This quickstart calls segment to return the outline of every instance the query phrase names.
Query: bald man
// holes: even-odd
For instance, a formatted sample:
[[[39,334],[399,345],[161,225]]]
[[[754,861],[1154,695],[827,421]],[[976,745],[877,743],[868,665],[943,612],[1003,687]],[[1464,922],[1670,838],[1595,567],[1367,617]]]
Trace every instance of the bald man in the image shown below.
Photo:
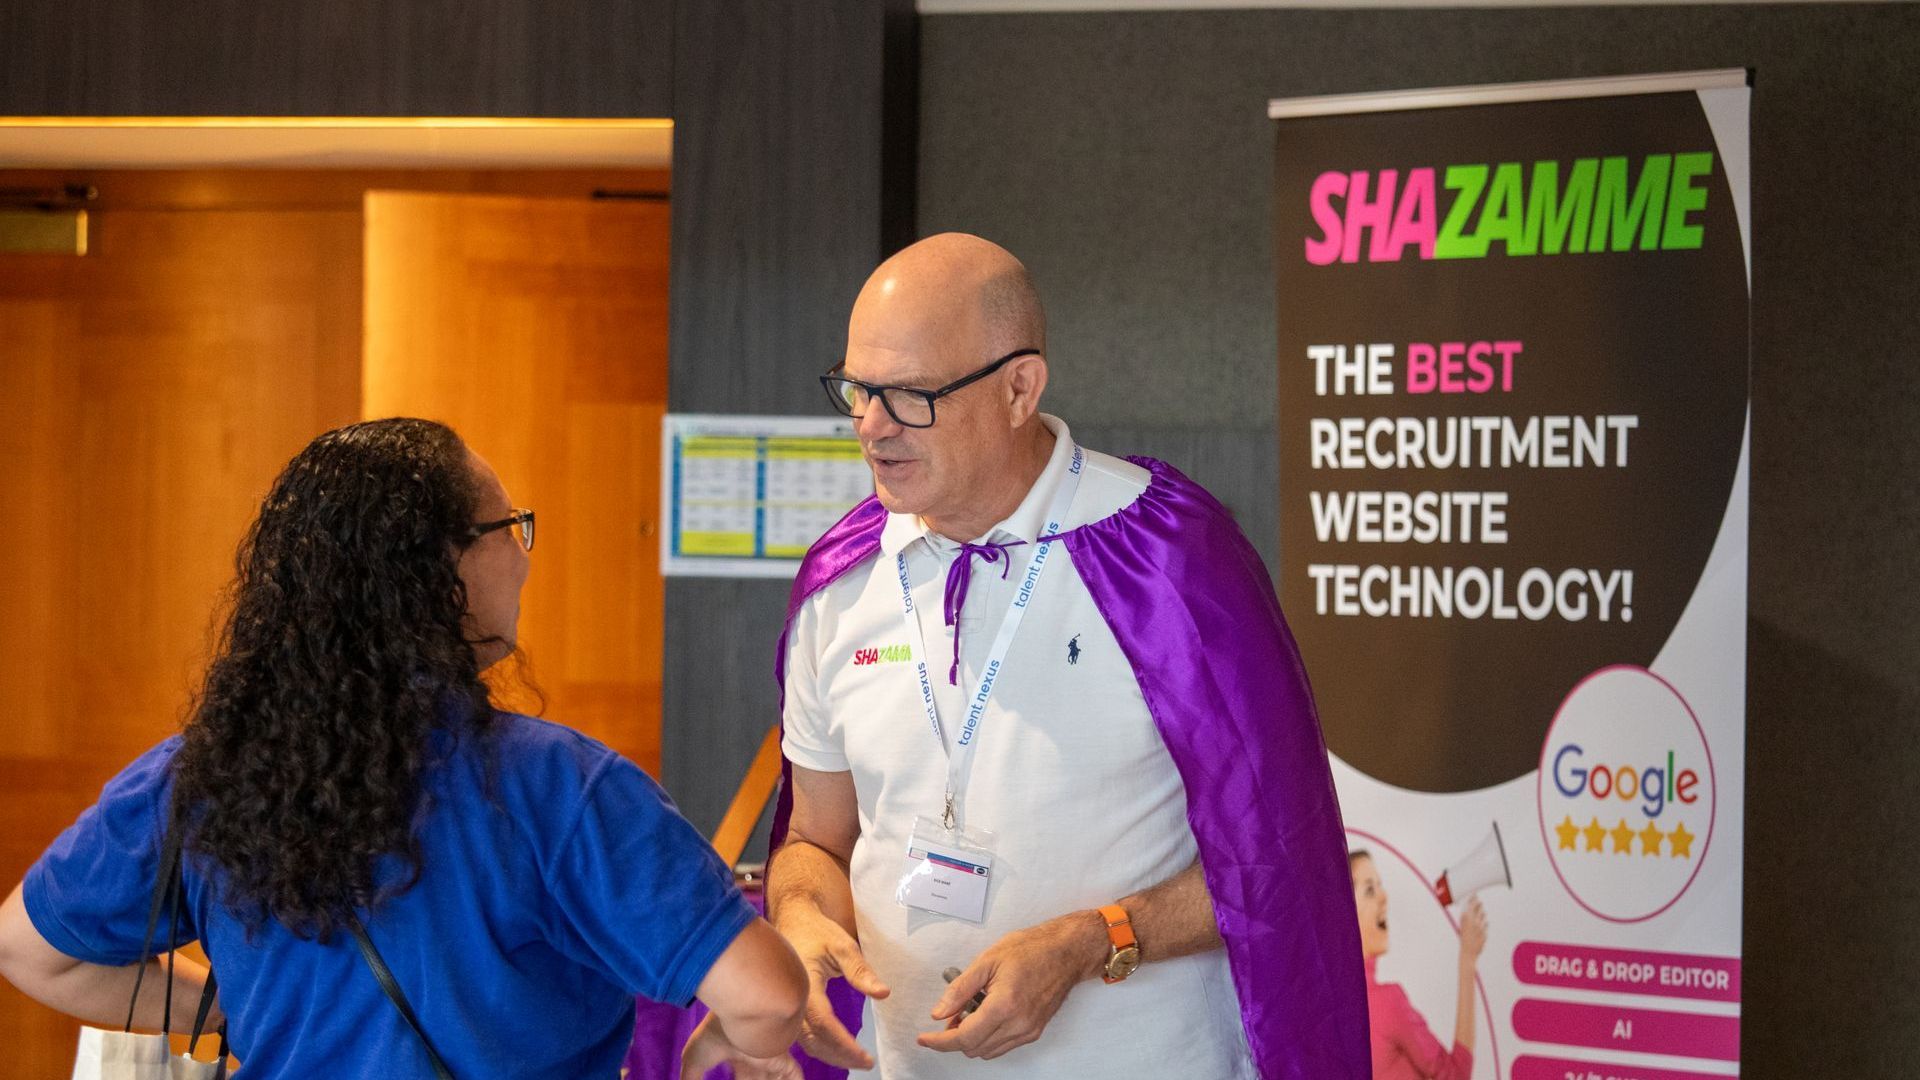
[[[1318,724],[1264,568],[1221,507],[1169,466],[1082,449],[1062,420],[1039,411],[1049,375],[1044,311],[1023,265],[1004,249],[977,237],[947,233],[907,247],[874,272],[853,307],[844,362],[822,380],[856,429],[878,492],[814,545],[797,581],[782,653],[784,750],[788,765],[769,880],[770,917],[809,966],[813,993],[802,1047],[819,1061],[903,1080],[946,1078],[1364,1077],[1368,1066],[1364,985],[1343,842]],[[867,1000],[866,1015],[833,1009],[827,984],[838,976]]]

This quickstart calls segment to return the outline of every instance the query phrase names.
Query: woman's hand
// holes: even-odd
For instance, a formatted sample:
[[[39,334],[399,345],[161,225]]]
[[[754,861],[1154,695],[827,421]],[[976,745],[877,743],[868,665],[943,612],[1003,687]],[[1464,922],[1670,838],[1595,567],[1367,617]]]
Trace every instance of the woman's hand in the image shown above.
[[[1476,964],[1487,942],[1488,920],[1480,899],[1476,896],[1470,899],[1462,916],[1459,929],[1460,939],[1458,994],[1455,1035],[1456,1053],[1463,1050],[1470,1055],[1475,1044]]]
[[[722,1064],[731,1065],[735,1080],[800,1080],[802,1075],[797,1064],[789,1054],[783,1054],[770,1058],[757,1058],[744,1054],[727,1041],[724,1031],[710,1013],[701,1022],[690,1037],[682,1053],[680,1077],[684,1080],[702,1080],[712,1068]]]
[[[1460,963],[1463,970],[1472,970],[1486,945],[1488,933],[1488,921],[1483,905],[1478,897],[1474,896],[1469,901],[1460,925]]]

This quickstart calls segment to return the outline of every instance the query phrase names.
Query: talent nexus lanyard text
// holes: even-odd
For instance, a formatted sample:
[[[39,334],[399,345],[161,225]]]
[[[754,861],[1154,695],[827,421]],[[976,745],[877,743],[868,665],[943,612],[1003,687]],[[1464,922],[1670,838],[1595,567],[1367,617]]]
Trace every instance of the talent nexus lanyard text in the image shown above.
[[[941,825],[950,830],[956,825],[955,802],[963,788],[979,743],[981,722],[1012,641],[1022,621],[1077,490],[1083,466],[1083,451],[1075,444],[1068,473],[1056,493],[1042,537],[1000,627],[953,747],[949,750],[934,700],[923,632],[911,592],[905,551],[895,556],[905,619],[922,706],[934,737],[948,757],[948,772]],[[969,560],[972,556],[963,551],[958,557]],[[956,621],[954,634],[962,632]]]

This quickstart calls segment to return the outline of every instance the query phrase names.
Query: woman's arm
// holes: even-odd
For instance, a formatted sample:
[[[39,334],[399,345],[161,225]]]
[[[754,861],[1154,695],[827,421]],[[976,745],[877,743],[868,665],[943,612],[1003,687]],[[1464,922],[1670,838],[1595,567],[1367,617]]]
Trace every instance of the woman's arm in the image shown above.
[[[128,1005],[141,965],[105,966],[81,961],[58,951],[37,931],[26,911],[19,886],[0,905],[0,974],[26,995],[50,1007],[93,1024],[116,1028],[126,1022]],[[186,957],[175,956],[172,1009],[177,1026],[190,1026],[205,985],[208,969]],[[149,960],[133,1026],[155,1031],[161,1028],[167,979],[165,959]],[[217,1028],[223,1019],[217,1000],[206,1021],[209,1029]]]
[[[1487,941],[1487,921],[1484,909],[1477,896],[1470,900],[1462,919],[1460,931],[1461,943],[1458,969],[1458,992],[1454,1041],[1456,1048],[1462,1048],[1470,1054],[1474,1048],[1476,1031],[1476,995],[1475,977],[1477,961]]]
[[[764,920],[755,919],[733,940],[700,983],[696,995],[708,1007],[724,1041],[744,1055],[763,1058],[784,1055],[798,1035],[808,995],[808,977],[797,956],[784,939]]]

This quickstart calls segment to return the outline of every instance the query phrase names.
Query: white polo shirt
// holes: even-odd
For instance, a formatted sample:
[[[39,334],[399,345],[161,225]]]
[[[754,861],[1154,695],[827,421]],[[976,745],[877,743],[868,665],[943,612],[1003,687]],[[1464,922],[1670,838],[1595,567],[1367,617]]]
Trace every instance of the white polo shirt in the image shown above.
[[[889,1080],[996,1077],[1159,1080],[1170,1075],[1221,1080],[1254,1076],[1224,950],[1156,961],[1151,940],[1142,940],[1146,964],[1122,984],[1084,983],[1075,988],[1038,1041],[989,1062],[924,1050],[914,1037],[943,1026],[930,1018],[947,967],[963,967],[1007,933],[1074,911],[1101,906],[1170,878],[1195,862],[1198,847],[1187,822],[1185,790],[1130,668],[1061,543],[1054,546],[978,728],[975,756],[959,802],[961,821],[996,835],[985,922],[978,924],[905,907],[894,899],[915,817],[941,816],[948,761],[925,719],[909,649],[895,558],[904,551],[943,730],[951,741],[1043,528],[1047,511],[1068,472],[1073,446],[1066,424],[1043,415],[1057,441],[1048,464],[1020,506],[982,539],[1026,542],[1010,549],[1010,569],[976,559],[961,625],[959,685],[948,683],[953,641],[942,615],[946,574],[960,547],[909,515],[889,515],[877,557],[811,597],[793,619],[787,659],[784,753],[796,766],[853,775],[861,829],[850,867],[862,951],[893,993],[868,1007],[882,1074]],[[1146,470],[1105,454],[1088,452],[1065,526],[1101,520],[1131,504],[1150,482]]]

